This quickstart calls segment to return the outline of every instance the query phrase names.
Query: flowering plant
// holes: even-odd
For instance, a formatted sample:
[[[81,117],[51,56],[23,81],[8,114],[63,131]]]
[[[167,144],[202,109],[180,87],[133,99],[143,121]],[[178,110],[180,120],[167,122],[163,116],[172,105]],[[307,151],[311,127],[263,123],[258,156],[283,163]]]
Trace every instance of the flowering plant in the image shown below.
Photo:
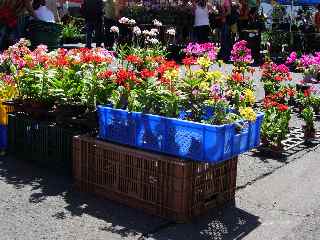
[[[16,93],[14,97],[25,100],[39,102],[44,102],[52,104],[53,102],[64,103],[76,102],[92,106],[95,105],[98,85],[102,86],[97,81],[97,74],[108,66],[111,62],[112,58],[112,54],[104,49],[73,49],[68,51],[64,49],[59,49],[56,51],[48,53],[46,46],[40,45],[32,52],[28,47],[28,42],[21,40],[0,55],[1,60],[0,65],[6,69],[2,83],[6,82],[6,87],[16,88]],[[7,83],[10,78],[10,84]]]
[[[315,82],[320,81],[320,52],[316,52],[315,54],[309,54],[307,55],[305,54],[298,58],[296,53],[292,52],[287,59],[286,63],[289,64],[293,64],[297,65],[297,69],[303,71],[304,75],[304,81],[309,82]]]
[[[277,102],[266,100],[265,105],[265,115],[261,130],[262,143],[279,148],[282,148],[282,144],[281,141],[285,139],[287,134],[289,131],[289,122],[291,118],[291,110],[286,105],[277,103]]]
[[[301,114],[302,117],[305,122],[305,128],[309,130],[314,130],[314,112],[312,108],[313,107],[308,107],[304,109]]]
[[[0,77],[0,89],[12,97],[18,97],[24,100],[57,103],[61,105],[66,104],[81,104],[92,110],[99,104],[112,103],[114,107],[123,109],[172,117],[180,117],[188,120],[213,124],[225,124],[239,120],[252,121],[256,120],[256,115],[252,107],[255,101],[254,91],[242,77],[239,82],[231,84],[221,72],[209,70],[211,66],[216,60],[217,49],[214,44],[194,45],[189,45],[188,55],[183,61],[182,68],[175,61],[170,61],[165,58],[165,50],[161,47],[151,47],[147,45],[140,47],[122,46],[117,53],[118,59],[110,52],[102,48],[88,49],[84,48],[71,50],[59,49],[49,53],[45,46],[40,46],[32,52],[23,40],[0,55],[0,65],[4,70]],[[235,104],[230,101],[235,99],[231,92],[235,89],[232,84],[238,87],[238,91],[243,93],[239,99],[239,104]],[[192,65],[199,65],[197,69],[193,69]],[[17,91],[11,91],[11,86]]]
[[[217,46],[213,43],[205,43],[201,44],[197,43],[189,43],[185,49],[184,50],[185,53],[190,56],[206,56],[211,60],[209,61],[214,61],[217,59],[217,55],[219,50]]]
[[[240,41],[235,43],[231,52],[231,61],[234,63],[235,67],[244,67],[254,62],[251,54],[251,50],[248,48],[247,47],[247,42],[244,40]]]

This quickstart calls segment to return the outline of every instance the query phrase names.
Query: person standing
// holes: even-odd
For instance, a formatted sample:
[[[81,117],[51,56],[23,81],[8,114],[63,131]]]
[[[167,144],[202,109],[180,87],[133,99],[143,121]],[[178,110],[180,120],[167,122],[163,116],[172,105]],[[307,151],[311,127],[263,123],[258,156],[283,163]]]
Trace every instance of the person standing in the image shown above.
[[[44,0],[33,0],[33,6],[35,13],[36,17],[41,21],[54,23],[55,21],[55,17],[53,13],[46,5],[46,1]]]
[[[4,46],[5,37],[6,39],[10,35],[14,43],[16,41],[22,36],[26,26],[25,21],[25,12],[27,11],[31,16],[36,17],[34,11],[32,7],[31,0],[1,0],[0,3],[0,48],[1,50]]]
[[[115,3],[115,0],[105,0],[104,13],[104,31],[105,29],[104,35],[105,33],[105,38],[104,45],[105,43],[105,48],[112,49],[113,46],[115,41],[114,39],[114,35],[110,32],[110,28],[113,26],[115,26],[118,24],[116,20],[117,19],[117,15]]]
[[[318,10],[315,14],[314,18],[314,22],[315,28],[317,32],[320,32],[320,3],[317,7],[317,11]]]
[[[49,10],[54,14],[55,22],[60,22],[60,17],[58,11],[58,9],[57,0],[46,0],[45,3],[46,1],[46,5]]]
[[[210,28],[209,17],[209,11],[210,7],[207,2],[207,0],[198,0],[195,2],[193,2],[194,14],[195,18],[194,19],[194,34],[195,40],[199,43],[204,43],[209,41]]]
[[[94,31],[95,33],[96,43],[96,47],[101,47],[103,40],[103,29],[104,5],[102,0],[84,0],[84,1],[81,8],[83,14],[86,22],[86,47],[91,49],[92,45],[92,37]]]
[[[231,0],[222,0],[221,9],[221,19],[222,23],[221,34],[221,41],[220,58],[227,62],[228,61],[230,60],[230,56],[232,47],[232,41],[230,25],[231,10],[232,4],[231,5]]]

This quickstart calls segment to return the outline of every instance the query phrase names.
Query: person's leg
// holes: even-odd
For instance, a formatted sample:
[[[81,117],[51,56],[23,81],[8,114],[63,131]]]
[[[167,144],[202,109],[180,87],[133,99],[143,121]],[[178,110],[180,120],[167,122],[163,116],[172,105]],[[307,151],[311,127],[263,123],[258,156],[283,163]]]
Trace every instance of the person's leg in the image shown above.
[[[225,61],[229,61],[230,59],[231,47],[232,47],[230,30],[228,24],[224,24],[221,30],[221,58]]]
[[[108,18],[105,18],[104,25],[105,32],[104,39],[105,48],[112,49],[115,40],[113,35],[110,31],[110,29],[113,25],[117,25],[117,22],[112,19]]]
[[[97,21],[95,25],[95,33],[96,43],[96,47],[101,47],[103,40],[104,36],[103,38],[103,21],[104,20],[101,19],[97,20]]]
[[[203,37],[202,39],[204,43],[209,42],[210,27],[208,26],[203,26],[203,31],[202,35]]]
[[[3,24],[0,24],[0,51],[4,49],[5,47],[5,40],[7,33],[7,26]]]
[[[93,23],[89,21],[87,21],[86,24],[86,46],[87,48],[91,48],[92,46],[92,36],[94,28],[94,23]]]
[[[193,30],[194,35],[193,38],[195,39],[192,39],[196,42],[199,42],[200,40],[201,33],[200,32],[199,26],[195,26]]]

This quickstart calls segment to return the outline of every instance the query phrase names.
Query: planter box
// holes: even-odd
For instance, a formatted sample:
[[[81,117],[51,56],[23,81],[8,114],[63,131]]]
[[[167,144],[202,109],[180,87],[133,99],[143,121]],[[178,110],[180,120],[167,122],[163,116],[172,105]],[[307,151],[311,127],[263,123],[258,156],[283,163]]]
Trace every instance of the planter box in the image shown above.
[[[217,163],[231,158],[260,145],[260,129],[263,118],[263,114],[258,114],[256,122],[250,123],[239,133],[237,133],[235,124],[223,125],[210,125],[146,114],[99,106],[98,108],[99,120],[99,139],[106,140],[146,150],[159,152],[183,158],[212,163]]]
[[[21,159],[34,162],[46,168],[54,169],[61,173],[68,175],[71,175],[72,171],[72,137],[84,132],[74,129],[68,129],[57,126],[53,123],[38,121],[29,118],[24,115],[15,114],[17,115],[9,114],[8,135],[8,147],[10,153],[16,155]]]
[[[7,125],[8,123],[8,114],[13,112],[14,111],[14,107],[12,105],[8,105],[4,102],[0,102],[0,124],[3,125]]]
[[[75,181],[75,186],[81,191],[92,193],[116,201],[134,208],[139,208],[150,214],[170,219],[179,222],[184,222],[202,214],[206,213],[209,209],[224,205],[229,202],[234,203],[234,199],[236,186],[237,164],[237,157],[219,164],[214,165],[198,162],[181,160],[181,159],[148,152],[115,144],[104,142],[91,137],[83,136],[76,136],[73,141],[73,173]]]

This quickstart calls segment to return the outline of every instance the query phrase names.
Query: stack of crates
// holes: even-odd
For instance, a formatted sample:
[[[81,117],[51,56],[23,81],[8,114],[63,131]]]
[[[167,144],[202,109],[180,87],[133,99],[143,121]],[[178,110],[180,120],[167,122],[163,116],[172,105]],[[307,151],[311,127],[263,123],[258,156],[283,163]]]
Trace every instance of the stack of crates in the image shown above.
[[[29,161],[41,166],[42,167],[54,170],[63,175],[71,175],[72,171],[72,142],[73,136],[74,136],[84,132],[82,130],[70,128],[65,128],[52,122],[38,121],[31,118],[26,115],[20,114],[9,114],[8,137],[8,149],[10,153],[20,159]]]
[[[0,151],[2,156],[5,152],[7,148],[7,132],[8,118],[8,114],[14,111],[14,107],[9,105],[6,105],[4,102],[0,101]]]

